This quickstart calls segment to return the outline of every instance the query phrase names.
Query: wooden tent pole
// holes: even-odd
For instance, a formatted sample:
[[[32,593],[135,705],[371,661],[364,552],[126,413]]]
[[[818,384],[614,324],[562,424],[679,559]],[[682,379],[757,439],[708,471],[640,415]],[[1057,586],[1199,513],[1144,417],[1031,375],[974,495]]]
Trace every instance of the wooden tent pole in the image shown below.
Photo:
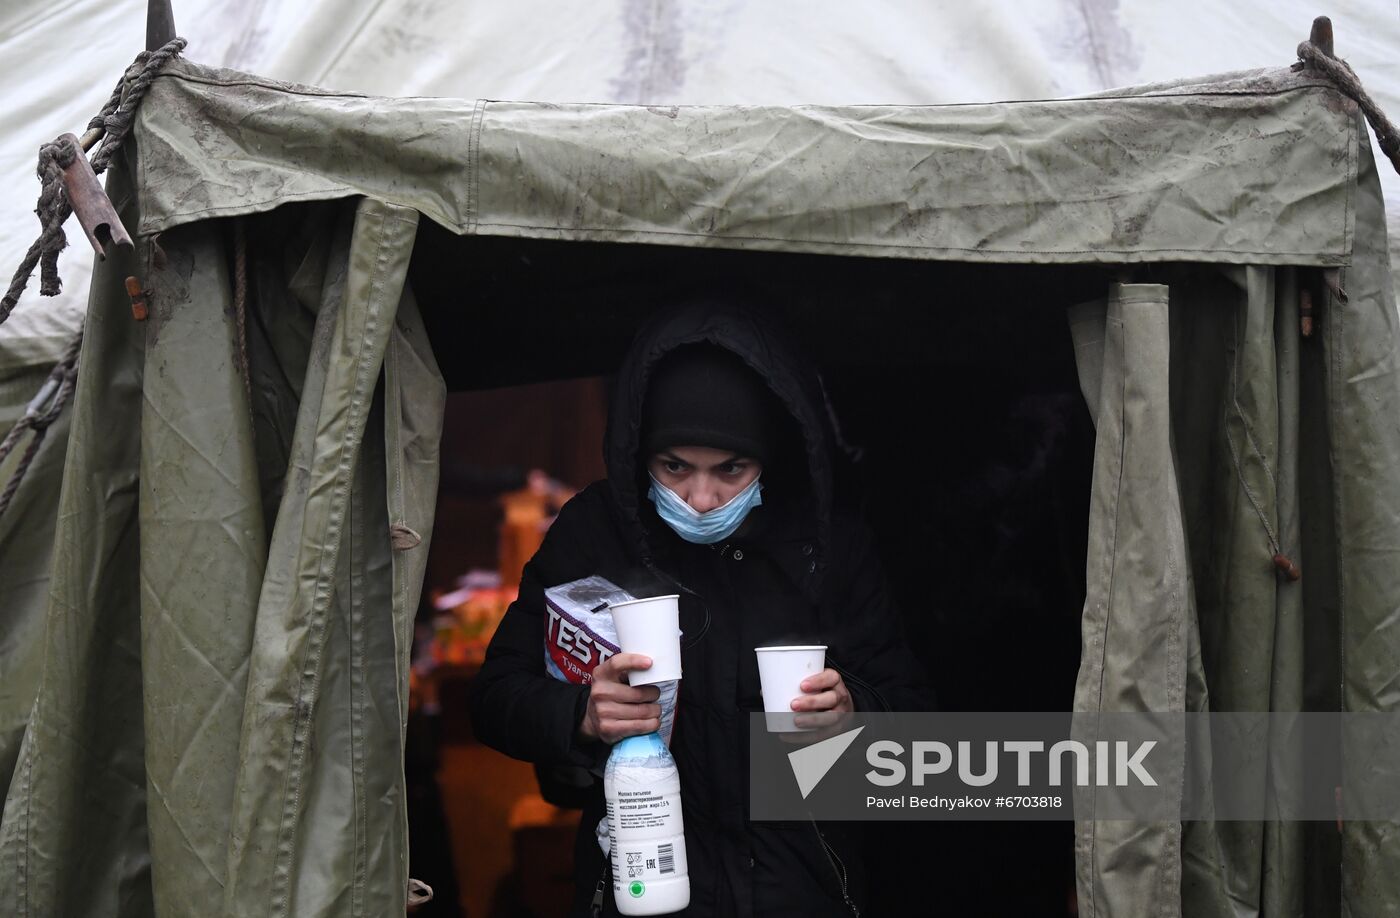
[[[149,0],[146,28],[146,51],[155,51],[177,37],[173,16],[172,0]]]
[[[1325,16],[1316,17],[1311,27],[1310,41],[1321,51],[1329,57],[1335,57],[1333,27],[1330,18]]]

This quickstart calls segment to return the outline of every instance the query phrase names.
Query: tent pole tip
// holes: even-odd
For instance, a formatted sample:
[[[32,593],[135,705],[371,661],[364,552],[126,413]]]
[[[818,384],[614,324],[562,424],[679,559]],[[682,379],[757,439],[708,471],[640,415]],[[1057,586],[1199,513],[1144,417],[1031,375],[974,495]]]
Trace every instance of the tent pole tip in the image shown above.
[[[155,51],[177,37],[173,16],[172,0],[149,0],[146,28],[146,51]]]
[[[1319,16],[1314,19],[1309,39],[1312,44],[1329,57],[1335,57],[1334,50],[1333,24],[1328,16]]]

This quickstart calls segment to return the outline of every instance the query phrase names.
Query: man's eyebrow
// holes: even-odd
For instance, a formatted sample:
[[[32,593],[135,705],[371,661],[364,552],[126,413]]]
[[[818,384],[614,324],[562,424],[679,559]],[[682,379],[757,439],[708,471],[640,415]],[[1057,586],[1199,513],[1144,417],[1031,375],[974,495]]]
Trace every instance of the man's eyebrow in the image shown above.
[[[663,450],[657,454],[664,460],[688,466],[692,464],[669,451]]]

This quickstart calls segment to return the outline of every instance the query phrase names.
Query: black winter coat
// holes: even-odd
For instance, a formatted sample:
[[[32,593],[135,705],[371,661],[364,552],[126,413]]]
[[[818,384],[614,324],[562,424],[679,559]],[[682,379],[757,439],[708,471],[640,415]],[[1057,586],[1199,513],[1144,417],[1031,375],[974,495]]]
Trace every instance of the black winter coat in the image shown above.
[[[586,708],[588,688],[550,679],[544,672],[544,588],[600,573],[638,596],[680,592],[683,679],[671,747],[680,775],[691,894],[690,916],[838,916],[862,910],[867,900],[859,840],[848,824],[755,823],[748,819],[748,713],[763,710],[754,647],[783,643],[826,643],[828,664],[841,671],[858,711],[925,709],[929,703],[920,668],[904,640],[867,529],[833,507],[830,432],[818,381],[765,325],[748,313],[705,303],[701,307],[672,313],[642,333],[619,377],[607,444],[609,478],[587,488],[565,506],[525,570],[519,598],[509,609],[491,643],[473,695],[473,726],[481,740],[513,757],[541,764],[582,766],[600,773],[609,748],[575,739]],[[645,475],[637,456],[641,412],[648,377],[655,362],[675,347],[703,341],[729,348],[763,376],[792,416],[790,461],[764,467],[764,502],[729,541],[706,547],[683,542],[659,519],[639,486]],[[584,915],[607,866],[593,832],[604,810],[600,777],[587,796],[575,852],[576,893],[573,914]],[[608,881],[603,914],[616,914]]]

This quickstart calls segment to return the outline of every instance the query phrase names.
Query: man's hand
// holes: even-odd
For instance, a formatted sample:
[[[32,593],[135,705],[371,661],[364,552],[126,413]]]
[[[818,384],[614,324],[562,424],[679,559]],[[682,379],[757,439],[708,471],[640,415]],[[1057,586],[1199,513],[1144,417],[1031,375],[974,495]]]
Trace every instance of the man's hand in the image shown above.
[[[791,710],[801,712],[825,712],[850,713],[854,711],[853,700],[839,672],[831,668],[826,668],[822,672],[804,679],[799,686],[804,694],[791,702]]]
[[[578,729],[579,737],[589,740],[598,740],[611,745],[627,737],[655,732],[660,728],[659,688],[654,685],[631,687],[622,680],[627,672],[645,670],[651,667],[653,660],[641,654],[621,653],[612,656],[593,671],[586,711]]]
[[[834,735],[844,725],[847,715],[854,712],[853,700],[839,672],[828,667],[820,673],[806,678],[799,686],[804,694],[791,702],[792,711],[800,712],[793,717],[793,725],[799,729],[821,731],[817,735]],[[807,741],[811,741],[813,735],[807,734]]]

